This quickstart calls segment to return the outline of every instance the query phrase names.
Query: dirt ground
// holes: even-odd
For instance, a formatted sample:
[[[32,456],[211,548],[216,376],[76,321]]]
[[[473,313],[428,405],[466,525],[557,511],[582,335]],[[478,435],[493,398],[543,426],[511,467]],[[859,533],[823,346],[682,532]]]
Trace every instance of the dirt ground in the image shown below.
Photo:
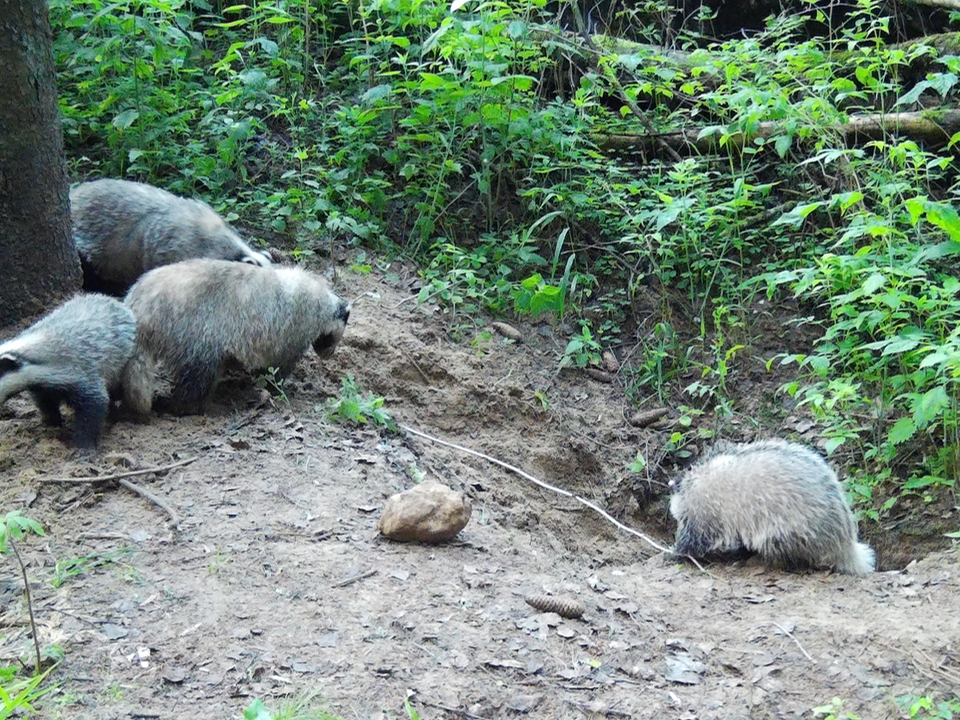
[[[223,382],[206,417],[155,417],[146,425],[120,421],[109,428],[96,461],[78,460],[56,431],[44,428],[28,398],[13,399],[0,412],[0,511],[21,508],[49,533],[23,542],[43,644],[63,648],[57,691],[44,701],[39,717],[78,720],[239,718],[255,697],[275,709],[291,698],[317,694],[338,717],[367,720],[406,718],[405,698],[424,720],[464,718],[666,718],[710,720],[814,717],[813,709],[842,698],[844,713],[867,719],[908,717],[894,699],[906,695],[952,696],[960,686],[960,556],[939,536],[926,556],[910,562],[910,547],[881,525],[861,526],[879,554],[882,571],[864,579],[826,573],[790,574],[743,564],[713,564],[704,571],[672,560],[570,498],[551,493],[491,463],[418,437],[332,422],[323,407],[349,372],[364,390],[383,396],[396,421],[506,461],[610,510],[626,523],[668,545],[673,531],[665,496],[671,460],[661,455],[675,409],[660,426],[634,427],[622,382],[606,383],[555,369],[566,339],[549,325],[517,325],[525,337],[519,344],[494,333],[451,340],[449,318],[415,300],[414,276],[394,267],[390,275],[345,273],[339,288],[354,301],[350,324],[336,356],[321,364],[311,352],[274,397],[239,377]],[[376,526],[386,498],[425,477],[439,480],[470,496],[473,518],[455,541],[435,547],[382,540]],[[0,660],[7,664],[31,646],[20,577],[11,557],[0,560]],[[188,464],[130,479],[164,499],[181,518],[177,531],[163,509],[113,482],[82,484],[51,481],[184,462]],[[737,439],[814,431],[786,407],[760,427],[744,416],[726,428]],[[578,621],[538,612],[523,601],[529,592],[577,598],[587,609]],[[936,509],[940,523],[960,527],[955,498]],[[632,477],[626,468],[640,448],[648,459],[648,475]],[[753,398],[772,397],[759,360]]]

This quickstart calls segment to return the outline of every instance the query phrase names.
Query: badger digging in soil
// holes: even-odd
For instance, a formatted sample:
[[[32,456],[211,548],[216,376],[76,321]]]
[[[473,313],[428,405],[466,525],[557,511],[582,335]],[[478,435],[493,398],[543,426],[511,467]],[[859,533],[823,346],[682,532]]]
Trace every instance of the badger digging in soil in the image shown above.
[[[0,405],[12,396],[26,390],[32,395],[46,425],[62,426],[61,404],[65,403],[75,410],[75,444],[84,452],[92,451],[97,445],[112,396],[117,395],[123,371],[135,349],[136,325],[133,313],[119,301],[103,295],[91,294],[75,296],[14,338],[0,344]]]
[[[213,390],[227,361],[238,361],[248,372],[276,368],[280,378],[289,374],[310,344],[322,359],[332,355],[343,334],[349,316],[350,304],[332,291],[324,278],[299,268],[274,266],[267,268],[216,260],[193,260],[159,268],[147,273],[132,287],[125,301],[138,321],[137,348],[124,380],[125,406],[142,415],[150,411],[155,387],[155,364],[159,359],[172,376],[173,391],[170,398],[159,407],[181,414],[202,412],[205,400]]]
[[[75,185],[70,191],[73,236],[84,271],[84,288],[122,296],[140,275],[154,268],[193,258],[211,258],[242,262],[260,266],[271,265],[268,257],[248,246],[209,205],[199,200],[182,198],[147,184],[115,179],[102,179]]]
[[[678,522],[675,553],[697,557],[746,550],[757,554],[769,565],[788,568],[831,568],[844,573],[863,575],[873,572],[875,561],[872,549],[858,541],[857,524],[835,473],[820,455],[801,445],[777,439],[742,444],[721,444],[705,458],[679,478],[671,481],[671,512]]]

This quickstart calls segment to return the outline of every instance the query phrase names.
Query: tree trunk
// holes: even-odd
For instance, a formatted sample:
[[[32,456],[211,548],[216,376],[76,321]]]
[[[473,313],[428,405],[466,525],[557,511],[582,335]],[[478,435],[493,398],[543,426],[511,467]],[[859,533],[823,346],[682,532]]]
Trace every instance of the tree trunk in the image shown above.
[[[69,213],[69,186],[64,157],[48,11],[46,0],[0,0],[0,327],[39,312],[79,288],[81,280],[79,260],[73,244]]]

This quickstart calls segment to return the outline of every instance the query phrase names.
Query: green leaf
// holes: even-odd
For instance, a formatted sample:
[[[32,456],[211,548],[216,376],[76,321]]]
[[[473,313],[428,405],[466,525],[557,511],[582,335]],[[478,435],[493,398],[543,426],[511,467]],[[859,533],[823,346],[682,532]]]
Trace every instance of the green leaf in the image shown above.
[[[535,291],[542,282],[544,278],[538,273],[536,273],[521,281],[521,287],[527,290]]]
[[[915,477],[911,478],[904,483],[902,487],[908,490],[918,489],[933,486],[941,486],[952,487],[955,481],[935,476],[927,475],[922,477]]]
[[[888,434],[888,441],[895,445],[898,445],[912,438],[916,431],[916,426],[912,418],[908,417],[901,417],[894,425]]]
[[[522,37],[526,32],[527,28],[527,24],[520,20],[513,20],[508,26],[506,32],[509,37],[516,39]]]
[[[824,444],[824,450],[828,456],[832,454],[836,449],[845,443],[846,438],[842,437],[833,437],[826,440]]]
[[[872,294],[885,284],[887,277],[881,273],[874,273],[862,284],[862,290],[864,294]]]
[[[436,74],[424,72],[420,76],[420,89],[425,91],[432,90],[437,90],[446,88],[451,84],[448,80]]]
[[[794,227],[799,228],[803,221],[808,215],[827,203],[821,201],[812,203],[800,204],[789,212],[784,214],[771,224],[772,226],[783,225],[791,225]]]
[[[927,219],[934,225],[946,231],[952,240],[960,242],[960,216],[952,206],[947,204],[927,201],[926,205]]]
[[[791,135],[786,134],[776,137],[775,146],[776,151],[781,158],[785,158],[792,145],[793,139]]]
[[[940,385],[931,389],[915,400],[913,409],[914,413],[913,418],[917,428],[923,428],[938,418],[944,412],[942,411],[950,406],[950,399],[944,386]]]
[[[128,128],[136,121],[139,116],[139,112],[133,109],[129,109],[114,117],[112,124],[119,129],[123,130]]]
[[[912,225],[916,225],[925,212],[926,198],[921,196],[922,197],[912,198],[905,201],[905,205],[909,213]]]
[[[259,698],[255,698],[244,711],[244,720],[273,720],[273,716],[267,709],[263,703]]]
[[[916,85],[908,92],[900,97],[895,103],[894,107],[902,105],[910,105],[916,103],[923,91],[931,87],[931,83],[927,81],[922,81]]]

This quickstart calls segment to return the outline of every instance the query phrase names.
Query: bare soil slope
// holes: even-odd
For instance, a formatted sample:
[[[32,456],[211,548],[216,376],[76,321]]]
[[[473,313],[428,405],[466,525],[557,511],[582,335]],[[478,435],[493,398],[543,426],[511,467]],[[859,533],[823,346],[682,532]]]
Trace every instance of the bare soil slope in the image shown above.
[[[25,543],[42,641],[62,647],[65,659],[54,672],[60,688],[44,702],[40,717],[97,720],[128,718],[238,718],[256,696],[275,709],[285,698],[316,692],[344,719],[404,718],[405,697],[423,718],[806,718],[838,696],[845,711],[869,719],[902,717],[895,696],[955,692],[960,682],[960,562],[950,549],[897,569],[879,537],[883,571],[865,579],[819,573],[787,574],[741,565],[712,565],[706,573],[667,558],[569,498],[548,492],[499,467],[422,438],[333,423],[323,407],[347,373],[378,396],[399,422],[507,461],[601,505],[667,545],[672,531],[663,497],[665,469],[652,466],[647,481],[630,480],[625,468],[640,447],[654,461],[667,431],[632,427],[622,387],[554,371],[564,341],[547,328],[523,327],[524,343],[481,335],[475,343],[451,341],[433,310],[410,300],[410,291],[376,276],[347,275],[340,288],[356,300],[345,340],[333,359],[322,364],[310,353],[275,397],[240,379],[225,380],[207,417],[156,417],[146,426],[120,421],[109,430],[97,462],[78,461],[26,399],[15,399],[0,412],[0,510],[22,507],[50,533]],[[426,476],[467,493],[474,517],[455,542],[441,546],[401,545],[379,538],[376,525],[385,499]],[[19,576],[11,557],[0,561],[0,654],[7,663],[29,647],[29,626]],[[49,480],[165,465],[193,458],[189,464],[132,480],[166,500],[181,518],[178,532],[162,509],[114,483],[60,484]],[[578,598],[588,609],[579,621],[537,612],[522,599],[532,592]],[[944,520],[960,525],[955,507]]]

